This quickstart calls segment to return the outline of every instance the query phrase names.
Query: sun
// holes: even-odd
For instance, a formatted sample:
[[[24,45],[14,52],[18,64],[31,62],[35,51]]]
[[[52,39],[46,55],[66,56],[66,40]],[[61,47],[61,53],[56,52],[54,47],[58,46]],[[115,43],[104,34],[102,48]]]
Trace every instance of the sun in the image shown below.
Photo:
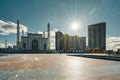
[[[71,28],[74,30],[77,30],[79,27],[79,23],[78,22],[74,22],[71,24]]]

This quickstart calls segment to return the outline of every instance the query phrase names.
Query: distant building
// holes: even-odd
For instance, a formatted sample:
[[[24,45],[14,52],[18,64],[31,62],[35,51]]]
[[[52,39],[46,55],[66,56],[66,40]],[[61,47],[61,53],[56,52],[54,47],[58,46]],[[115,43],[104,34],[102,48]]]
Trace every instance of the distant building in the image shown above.
[[[94,49],[98,49],[96,50],[102,51],[106,50],[106,23],[104,22],[102,23],[101,23],[90,25],[88,27],[88,48],[93,50]]]
[[[33,51],[44,50],[49,50],[50,48],[50,24],[48,23],[47,27],[48,25],[48,36],[49,37],[45,38],[45,32],[44,34],[32,33],[28,33],[27,36],[24,36],[24,31],[22,31],[22,35],[20,40],[20,32],[19,19],[17,22],[17,48],[18,52],[20,50],[29,50]]]
[[[63,50],[63,33],[59,31],[55,33],[56,43],[56,50]]]
[[[68,43],[69,45],[68,41],[69,35],[67,34],[63,34],[63,40],[62,38],[63,42],[63,50],[68,50],[69,48],[69,47]]]
[[[74,35],[76,36],[71,36],[70,43],[69,42],[70,48],[70,49],[77,50],[86,51],[86,37],[81,37]]]
[[[63,34],[63,33],[59,31],[57,32],[56,33],[56,50],[78,50],[85,51],[86,49],[86,37],[72,36],[67,35],[69,34]]]
[[[79,41],[80,39],[80,48],[82,51],[86,51],[86,37],[80,37]]]

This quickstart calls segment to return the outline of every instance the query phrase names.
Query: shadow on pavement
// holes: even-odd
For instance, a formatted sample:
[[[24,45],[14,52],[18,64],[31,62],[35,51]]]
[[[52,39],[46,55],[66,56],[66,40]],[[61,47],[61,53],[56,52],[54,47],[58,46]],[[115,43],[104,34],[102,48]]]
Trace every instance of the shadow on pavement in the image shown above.
[[[99,59],[109,60],[116,61],[120,61],[120,57],[118,56],[114,56],[104,55],[106,56],[102,55],[85,55],[81,54],[83,55],[66,55],[69,56],[82,57],[90,58]]]

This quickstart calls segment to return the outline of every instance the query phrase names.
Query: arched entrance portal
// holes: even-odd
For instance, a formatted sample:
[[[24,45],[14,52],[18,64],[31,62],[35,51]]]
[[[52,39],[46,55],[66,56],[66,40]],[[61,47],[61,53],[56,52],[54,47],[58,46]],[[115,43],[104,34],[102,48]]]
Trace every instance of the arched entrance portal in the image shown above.
[[[32,50],[38,50],[38,41],[37,40],[33,40],[32,43]]]

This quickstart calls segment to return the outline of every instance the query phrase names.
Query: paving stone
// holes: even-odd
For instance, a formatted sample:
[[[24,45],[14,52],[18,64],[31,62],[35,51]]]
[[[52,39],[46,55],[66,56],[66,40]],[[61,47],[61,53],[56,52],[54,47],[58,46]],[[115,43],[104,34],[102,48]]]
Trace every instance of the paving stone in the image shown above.
[[[93,59],[80,57],[70,56],[55,54],[26,54],[28,55],[20,54],[16,55],[14,55],[11,57],[0,58],[0,80],[120,80],[120,62],[118,61],[111,61],[107,60]]]

